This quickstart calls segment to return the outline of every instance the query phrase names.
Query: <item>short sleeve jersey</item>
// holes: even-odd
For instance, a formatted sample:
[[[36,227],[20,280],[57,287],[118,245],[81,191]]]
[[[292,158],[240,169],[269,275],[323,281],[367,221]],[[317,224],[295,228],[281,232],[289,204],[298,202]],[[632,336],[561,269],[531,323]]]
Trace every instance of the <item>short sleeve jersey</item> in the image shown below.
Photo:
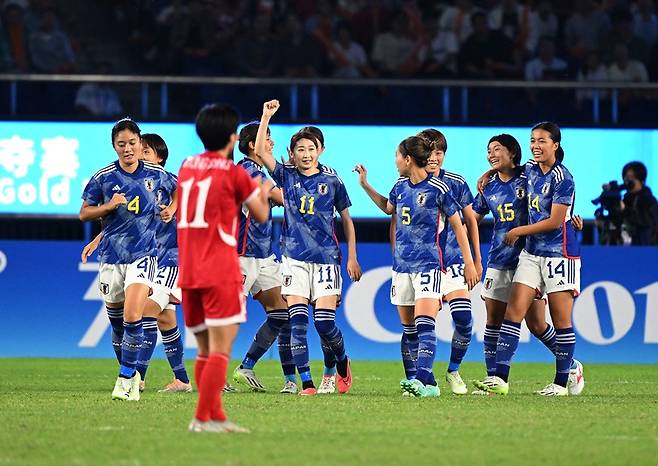
[[[509,246],[504,243],[505,234],[515,227],[527,224],[528,214],[526,188],[526,178],[524,174],[518,174],[507,181],[502,181],[496,172],[485,187],[483,194],[478,194],[472,205],[473,210],[478,214],[484,216],[491,212],[493,216],[493,232],[491,240],[487,266],[494,269],[503,270],[515,269],[518,263],[518,257],[525,244],[525,238],[521,237],[513,246]]]
[[[453,215],[459,210],[459,206],[452,197],[448,185],[436,177],[428,175],[424,180],[416,184],[412,183],[409,178],[400,178],[389,193],[389,201],[395,208],[396,221],[395,246],[393,265],[393,271],[405,273],[421,273],[444,268],[442,257],[442,252],[445,246],[447,230],[446,225],[446,218]]]
[[[178,249],[176,229],[176,216],[169,222],[164,222],[158,215],[156,219],[156,239],[158,254],[158,267],[174,267],[178,265]],[[156,204],[158,214],[161,210],[160,205],[168,206],[171,202],[177,185],[177,176],[169,172],[166,172],[170,180],[169,186],[160,188],[156,192]],[[174,189],[167,189],[172,187]]]
[[[566,167],[558,161],[545,175],[535,161],[531,160],[525,165],[525,174],[527,178],[528,208],[528,223],[533,224],[550,217],[552,204],[561,204],[569,206],[564,223],[558,228],[548,232],[535,235],[528,235],[525,248],[531,254],[544,257],[559,257],[576,258],[580,256],[579,244],[576,238],[572,220],[575,198],[575,185],[573,177]]]
[[[271,256],[273,252],[272,247],[272,219],[271,210],[267,221],[263,223],[254,222],[247,210],[243,208],[240,212],[240,221],[238,239],[238,254],[241,256],[259,258],[265,258]],[[238,164],[253,178],[260,177],[264,180],[268,178],[263,167],[253,160],[249,158],[244,158]]]
[[[107,203],[115,193],[124,194],[128,204],[119,206],[101,220],[104,234],[99,247],[99,259],[101,263],[112,264],[129,264],[142,257],[157,256],[156,241],[156,217],[159,211],[156,200],[156,192],[161,189],[173,192],[175,184],[160,165],[140,161],[136,171],[129,173],[116,161],[97,172],[87,184],[83,192],[82,199],[90,205],[97,206]]]
[[[217,287],[227,283],[238,283],[242,281],[237,254],[237,237],[238,215],[241,205],[251,197],[258,194],[258,186],[245,170],[215,152],[205,152],[184,161],[178,174],[178,199],[177,228],[179,252],[179,287],[184,288],[206,288]]]
[[[283,189],[284,205],[284,221],[281,237],[281,251],[284,256],[303,262],[323,264],[339,264],[341,260],[339,247],[335,232],[335,215],[352,205],[343,182],[332,168],[322,165],[318,166],[319,172],[309,176],[301,174],[295,166],[277,163],[272,174],[274,181]]]
[[[449,186],[451,195],[459,206],[458,212],[462,218],[462,210],[473,202],[473,196],[469,187],[464,178],[458,174],[443,170],[440,171],[437,177]],[[459,247],[456,236],[451,226],[447,224],[447,235],[446,244],[444,252],[444,265],[448,267],[455,264],[462,264],[464,261],[463,256]]]

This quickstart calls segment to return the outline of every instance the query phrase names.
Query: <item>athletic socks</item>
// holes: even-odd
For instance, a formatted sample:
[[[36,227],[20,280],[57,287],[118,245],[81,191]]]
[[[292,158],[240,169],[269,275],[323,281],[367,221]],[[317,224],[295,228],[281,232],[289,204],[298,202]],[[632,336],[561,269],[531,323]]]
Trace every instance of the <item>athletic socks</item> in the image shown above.
[[[208,360],[208,355],[200,355],[198,354],[195,360],[194,374],[195,384],[197,386],[197,390],[200,385],[203,373],[205,369],[206,364]]]
[[[569,370],[572,364],[572,360],[574,352],[576,339],[573,327],[563,329],[556,329],[556,348],[555,352],[556,362],[556,373],[554,383],[561,386],[566,387],[568,382]]]
[[[336,370],[341,377],[347,376],[347,366],[348,362],[345,350],[343,337],[341,332],[335,323],[336,311],[331,309],[321,309],[319,308],[314,310],[314,323],[320,337],[331,350],[332,355],[336,358]],[[327,362],[325,358],[325,363]]]
[[[158,335],[157,318],[153,317],[145,317],[142,319],[143,337],[143,341],[136,364],[136,369],[140,374],[142,380],[145,380],[146,373],[156,345]]]
[[[327,341],[321,337],[320,339],[321,347],[323,354],[324,365],[323,376],[331,376],[335,375],[336,371],[336,365],[337,361],[336,357]]]
[[[221,402],[221,394],[226,382],[229,357],[226,353],[210,353],[203,369],[198,386],[199,397],[195,416],[199,421],[206,422],[209,420],[226,421],[226,416],[223,410]]]
[[[449,302],[452,318],[455,324],[455,328],[452,339],[451,348],[450,360],[448,368],[448,372],[453,372],[458,370],[469,347],[472,335],[472,324],[471,301],[467,298],[455,298]]]
[[[245,357],[242,362],[241,367],[252,370],[256,363],[269,349],[277,338],[281,329],[288,320],[288,310],[284,309],[282,310],[274,310],[267,313],[267,319],[261,326],[257,332],[251,345]]]
[[[416,378],[425,385],[430,385],[435,384],[433,373],[433,366],[435,355],[436,346],[435,319],[428,316],[418,316],[414,319],[419,341],[418,349],[417,368]]]
[[[512,360],[519,343],[521,329],[521,324],[507,320],[504,320],[501,326],[500,333],[497,344],[496,359],[496,375],[507,382],[509,375]]]
[[[416,362],[418,355],[418,334],[415,325],[409,325],[403,324],[403,331],[401,339],[401,355],[406,378],[408,379],[412,379],[416,377]]]
[[[291,350],[295,364],[303,382],[311,381],[311,374],[309,364],[309,353],[307,341],[307,334],[309,321],[308,310],[308,305],[297,304],[289,307],[289,313],[291,329]]]
[[[121,349],[124,331],[123,322],[123,307],[114,309],[106,307],[107,314],[111,325],[111,339],[114,352],[119,364],[121,364]]]
[[[500,326],[494,326],[486,325],[484,335],[484,354],[487,376],[492,376],[496,375],[496,358],[497,344],[500,332]]]
[[[121,354],[120,377],[128,378],[132,378],[134,374],[138,356],[142,346],[144,336],[142,326],[142,319],[132,322],[123,321],[124,332],[121,350]]]
[[[294,382],[296,381],[295,376],[296,367],[294,361],[291,349],[291,329],[290,322],[288,319],[281,328],[278,337],[278,348],[281,365],[284,376],[286,380]]]
[[[556,332],[553,326],[548,322],[546,328],[541,334],[533,334],[536,338],[540,340],[553,354],[555,354],[556,348]]]
[[[162,334],[162,340],[166,357],[174,374],[175,378],[185,383],[189,383],[189,378],[184,363],[184,349],[180,331],[177,326],[172,329],[161,332]]]

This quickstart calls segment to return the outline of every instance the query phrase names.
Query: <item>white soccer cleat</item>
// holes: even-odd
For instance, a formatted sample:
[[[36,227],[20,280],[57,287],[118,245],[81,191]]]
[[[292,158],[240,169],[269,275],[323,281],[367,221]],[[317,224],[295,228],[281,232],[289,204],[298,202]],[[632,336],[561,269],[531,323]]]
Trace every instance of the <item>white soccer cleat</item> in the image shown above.
[[[573,359],[576,367],[570,370],[569,375],[567,386],[568,391],[570,396],[576,396],[581,394],[584,388],[585,384],[583,365],[579,360]]]
[[[130,389],[128,401],[139,401],[141,395],[140,390],[140,386],[142,381],[141,379],[141,375],[138,371],[134,371],[136,372],[130,380],[131,387]]]
[[[115,383],[114,389],[112,393],[112,400],[128,400],[130,396],[131,386],[132,386],[131,381],[133,379],[129,379],[118,377]]]
[[[447,372],[445,378],[446,382],[448,383],[453,394],[459,395],[463,395],[468,393],[468,389],[465,383],[461,377],[458,371],[454,371],[452,372]]]
[[[549,383],[546,387],[539,391],[534,392],[539,395],[548,397],[561,396],[568,396],[569,393],[567,388],[561,386],[554,383]]]
[[[334,374],[330,376],[324,376],[320,385],[317,390],[317,394],[331,394],[335,393],[336,389],[336,378]]]
[[[185,383],[180,380],[175,378],[172,382],[167,385],[162,389],[157,391],[159,393],[189,393],[193,391],[191,383]]]
[[[254,370],[250,369],[242,368],[238,367],[235,370],[232,377],[234,382],[238,384],[242,384],[246,385],[254,391],[257,392],[265,392],[266,389],[257,377]]]
[[[287,380],[284,385],[282,389],[281,388],[280,393],[285,394],[297,394],[298,390],[298,387],[296,383],[292,381],[288,380]]]
[[[205,422],[197,420],[195,417],[188,426],[188,431],[197,433],[201,432],[218,433],[250,433],[249,429],[244,428],[235,424],[230,421],[216,421],[212,420]]]

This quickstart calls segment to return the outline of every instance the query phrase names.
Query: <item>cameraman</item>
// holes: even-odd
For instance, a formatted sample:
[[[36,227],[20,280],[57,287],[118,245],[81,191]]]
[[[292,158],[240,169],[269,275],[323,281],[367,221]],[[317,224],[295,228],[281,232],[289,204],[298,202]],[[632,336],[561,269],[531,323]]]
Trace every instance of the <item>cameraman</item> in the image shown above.
[[[645,165],[637,160],[624,165],[622,172],[624,183],[629,189],[623,198],[622,211],[624,230],[631,236],[631,245],[658,245],[658,202],[652,193],[649,187],[645,186],[647,175],[647,169]]]

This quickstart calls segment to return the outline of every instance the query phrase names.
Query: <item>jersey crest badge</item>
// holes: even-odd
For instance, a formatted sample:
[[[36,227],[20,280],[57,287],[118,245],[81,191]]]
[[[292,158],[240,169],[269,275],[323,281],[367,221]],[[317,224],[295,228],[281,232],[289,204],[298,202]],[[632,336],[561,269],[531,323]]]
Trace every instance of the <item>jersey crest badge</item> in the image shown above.
[[[427,194],[425,193],[418,193],[416,197],[416,201],[419,206],[424,206],[426,202],[427,198]]]
[[[155,184],[154,180],[150,178],[146,178],[145,180],[144,178],[144,185],[146,189],[150,192],[152,192],[155,188]]]
[[[492,287],[493,283],[493,279],[489,278],[486,278],[484,282],[484,287],[486,290],[490,290]]]
[[[516,189],[516,197],[519,199],[523,199],[525,196],[525,189],[520,187]]]
[[[325,183],[319,183],[318,186],[318,193],[321,195],[326,195],[328,192],[328,185]]]
[[[550,189],[550,183],[545,183],[542,187],[541,191],[544,195],[548,194],[548,193]]]
[[[108,294],[110,289],[109,284],[105,283],[100,283],[100,290],[103,295],[107,295]]]
[[[290,286],[292,282],[292,276],[290,275],[284,275],[283,278],[283,282],[284,286]]]

